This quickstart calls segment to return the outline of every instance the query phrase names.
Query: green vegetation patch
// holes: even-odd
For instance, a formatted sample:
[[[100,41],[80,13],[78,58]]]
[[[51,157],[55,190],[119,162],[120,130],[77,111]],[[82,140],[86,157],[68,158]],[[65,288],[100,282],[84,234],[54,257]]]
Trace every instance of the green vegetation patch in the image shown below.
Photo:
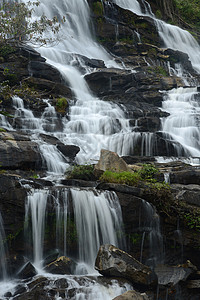
[[[56,99],[56,108],[57,112],[65,113],[64,112],[66,111],[68,104],[68,102],[66,98],[65,97],[61,97],[61,98]]]
[[[185,22],[190,24],[200,29],[200,5],[199,0],[174,0],[174,3],[179,12],[179,13],[181,17]]]
[[[92,165],[75,165],[71,170],[67,170],[66,174],[66,178],[69,179],[79,179],[88,181],[93,180],[97,179],[96,178],[94,174],[94,166]]]

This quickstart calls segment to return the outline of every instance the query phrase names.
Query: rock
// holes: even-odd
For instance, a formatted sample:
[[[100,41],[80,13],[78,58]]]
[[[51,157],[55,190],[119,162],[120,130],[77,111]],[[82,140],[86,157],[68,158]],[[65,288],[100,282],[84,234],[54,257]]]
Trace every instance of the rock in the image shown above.
[[[56,260],[49,264],[45,267],[45,271],[51,273],[56,274],[69,275],[71,274],[74,267],[75,267],[75,263],[70,259],[68,257],[62,256],[56,259]]]
[[[179,171],[170,173],[170,182],[172,183],[185,184],[183,185],[194,184],[199,184],[200,182],[200,169],[193,168],[189,168]]]
[[[40,167],[41,169],[42,161],[41,156],[38,150],[38,145],[34,142],[32,142],[28,136],[14,132],[1,132],[0,135],[0,148],[1,166],[2,168],[11,169],[18,169],[18,168],[27,170],[28,169],[36,169]]]
[[[128,166],[123,159],[119,157],[117,153],[107,150],[102,149],[101,152],[99,162],[95,165],[95,169],[98,170],[106,171],[107,170],[115,172],[129,171],[129,167]]]
[[[29,64],[29,69],[33,77],[46,79],[52,81],[56,83],[62,83],[62,81],[63,81],[60,73],[57,69],[50,65],[44,62],[36,61],[30,61]]]
[[[37,272],[35,268],[29,261],[18,273],[17,276],[18,278],[25,279],[34,277],[37,273]]]
[[[55,251],[47,256],[44,260],[43,264],[44,266],[48,265],[56,260],[57,260],[57,259],[59,255],[59,254],[58,250],[55,250]]]
[[[186,265],[173,266],[161,265],[157,265],[155,268],[155,272],[158,277],[158,283],[161,285],[170,286],[175,286],[178,282],[182,281],[186,281],[189,276],[195,272],[196,272],[196,267],[195,269],[193,265],[190,268],[190,265],[184,264]]]
[[[134,291],[130,290],[132,291],[128,291],[121,295],[114,298],[113,300],[148,300],[149,298],[145,293],[141,293]]]
[[[95,269],[99,271],[102,275],[112,277],[121,277],[125,278],[129,280],[133,283],[141,285],[155,285],[157,281],[157,277],[150,268],[142,264],[130,255],[114,246],[106,244],[100,247],[96,260],[95,265]]]

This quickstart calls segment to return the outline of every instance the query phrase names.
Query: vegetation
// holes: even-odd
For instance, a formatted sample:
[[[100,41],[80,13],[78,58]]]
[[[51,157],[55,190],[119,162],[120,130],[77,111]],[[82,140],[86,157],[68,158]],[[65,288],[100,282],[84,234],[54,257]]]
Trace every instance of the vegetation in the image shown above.
[[[56,108],[57,112],[65,112],[68,105],[67,99],[64,97],[60,97],[62,98],[58,98],[56,101]]]
[[[32,16],[35,10],[41,3],[37,0],[33,2],[29,0],[26,4],[18,1],[14,1],[2,2],[0,9],[0,43],[4,44],[11,43],[17,44],[20,42],[30,42],[39,45],[45,45],[51,43],[55,41],[55,39],[50,37],[48,38],[43,34],[47,31],[50,31],[56,34],[59,32],[60,26],[60,22],[65,22],[65,16],[60,21],[56,16],[52,19],[48,19],[44,14],[39,18],[33,20]]]
[[[176,7],[180,15],[184,22],[188,23],[194,27],[198,27],[196,28],[200,29],[200,9],[199,0],[174,0],[175,7]]]
[[[88,181],[93,180],[97,179],[96,178],[94,174],[94,166],[92,165],[75,165],[71,170],[67,170],[66,175],[67,175],[66,178],[69,179],[79,179]]]

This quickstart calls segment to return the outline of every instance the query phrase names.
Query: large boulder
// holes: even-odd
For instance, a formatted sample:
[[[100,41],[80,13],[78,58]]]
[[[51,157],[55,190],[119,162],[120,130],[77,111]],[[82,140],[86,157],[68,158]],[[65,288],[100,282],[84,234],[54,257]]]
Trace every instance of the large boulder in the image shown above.
[[[72,273],[72,270],[75,266],[74,262],[70,259],[68,257],[62,256],[61,256],[54,261],[49,264],[45,267],[45,271],[50,273],[57,274],[68,275]]]
[[[15,132],[1,132],[0,135],[0,148],[1,166],[2,168],[11,169],[35,169],[40,166],[42,165],[42,160],[38,150],[38,147],[36,143],[30,140],[30,139],[27,135],[19,134]]]
[[[125,278],[129,280],[133,283],[141,285],[153,285],[157,283],[157,278],[154,272],[148,267],[144,265],[127,253],[112,245],[105,244],[101,246],[98,253],[95,264],[95,267],[102,275],[112,277],[120,277]]]
[[[96,170],[106,171],[107,170],[115,172],[129,171],[129,168],[125,161],[121,158],[119,157],[117,153],[107,150],[103,149],[102,148],[99,161],[95,167]]]

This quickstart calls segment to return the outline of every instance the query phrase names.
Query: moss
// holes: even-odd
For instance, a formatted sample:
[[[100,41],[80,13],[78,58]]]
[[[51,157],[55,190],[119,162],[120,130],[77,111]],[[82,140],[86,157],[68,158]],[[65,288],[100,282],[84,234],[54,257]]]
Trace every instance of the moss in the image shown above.
[[[4,58],[6,58],[11,54],[15,52],[15,50],[12,46],[8,44],[4,45],[1,44],[0,47],[0,56]]]
[[[99,1],[95,2],[93,4],[93,11],[95,15],[99,17],[102,16],[103,16],[104,13],[103,4]]]
[[[96,176],[94,174],[94,166],[92,165],[75,165],[71,170],[67,170],[66,174],[66,178],[69,179],[77,179],[89,181],[92,180],[96,180]]]
[[[63,113],[66,112],[67,106],[68,106],[68,102],[66,98],[64,97],[60,97],[62,98],[57,98],[56,101],[56,108],[57,112]]]

